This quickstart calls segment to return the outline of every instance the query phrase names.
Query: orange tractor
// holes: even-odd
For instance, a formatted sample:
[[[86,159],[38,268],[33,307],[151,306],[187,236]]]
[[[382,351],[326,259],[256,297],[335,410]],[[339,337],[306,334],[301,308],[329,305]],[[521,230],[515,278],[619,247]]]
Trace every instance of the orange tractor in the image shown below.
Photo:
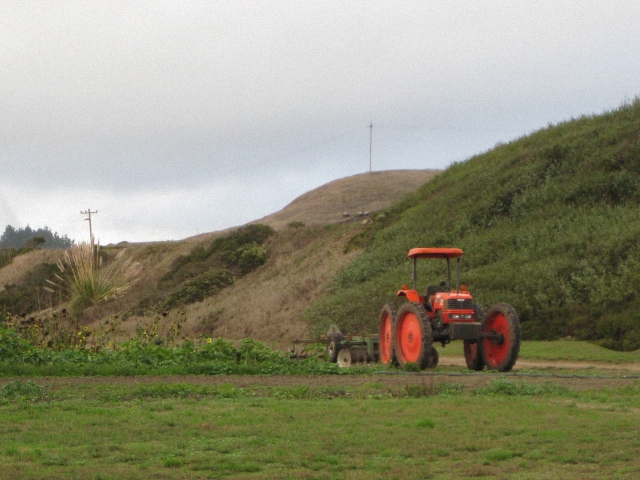
[[[413,259],[413,290],[404,285],[396,294],[400,297],[405,297],[408,301],[397,310],[394,304],[386,304],[382,310],[379,327],[378,346],[380,362],[387,365],[415,363],[422,368],[434,368],[438,363],[438,353],[432,342],[440,342],[443,346],[455,339],[463,340],[466,363],[469,369],[480,371],[484,368],[506,372],[511,370],[517,359],[520,347],[520,321],[513,306],[501,303],[495,305],[485,314],[482,308],[473,298],[466,286],[460,284],[460,261],[463,251],[457,248],[414,248],[409,251],[408,257]],[[442,282],[437,286],[428,286],[424,296],[417,291],[417,260],[424,258],[447,259],[447,282]],[[451,259],[456,259],[456,289],[451,288]]]

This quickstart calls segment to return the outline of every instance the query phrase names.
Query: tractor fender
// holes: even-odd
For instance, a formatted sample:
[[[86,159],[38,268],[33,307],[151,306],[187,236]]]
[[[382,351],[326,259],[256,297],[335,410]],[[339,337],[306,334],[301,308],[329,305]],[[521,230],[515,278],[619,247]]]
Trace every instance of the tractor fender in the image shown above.
[[[424,296],[419,295],[418,291],[414,290],[402,289],[397,292],[396,296],[401,297],[405,297],[411,302],[423,304],[424,302]]]

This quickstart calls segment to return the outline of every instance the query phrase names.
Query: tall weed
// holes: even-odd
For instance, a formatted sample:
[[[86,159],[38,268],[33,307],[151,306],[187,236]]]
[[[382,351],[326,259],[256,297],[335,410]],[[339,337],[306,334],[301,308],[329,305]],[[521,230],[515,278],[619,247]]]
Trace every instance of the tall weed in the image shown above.
[[[108,300],[122,295],[137,281],[141,266],[131,258],[124,258],[125,250],[121,250],[112,261],[106,262],[100,252],[100,245],[86,242],[82,242],[74,245],[65,252],[64,261],[59,261],[57,265],[60,271],[56,282],[48,281],[52,286],[61,288],[69,292],[71,296],[71,306],[74,311],[80,311],[94,304]]]

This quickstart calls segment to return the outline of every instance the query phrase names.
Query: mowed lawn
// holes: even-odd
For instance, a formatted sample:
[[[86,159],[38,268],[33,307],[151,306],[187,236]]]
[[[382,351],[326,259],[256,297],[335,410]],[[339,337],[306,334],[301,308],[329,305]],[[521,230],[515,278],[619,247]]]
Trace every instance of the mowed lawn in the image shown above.
[[[436,391],[414,387],[392,393],[373,383],[357,389],[348,388],[197,386],[186,383],[122,387],[96,386],[48,392],[34,382],[14,382],[5,387],[0,409],[0,478],[81,478],[85,479],[140,478],[344,478],[348,479],[467,478],[640,478],[640,385],[635,379],[619,390],[573,391],[558,384],[535,386],[500,378],[488,387],[470,390],[453,383],[441,385]]]

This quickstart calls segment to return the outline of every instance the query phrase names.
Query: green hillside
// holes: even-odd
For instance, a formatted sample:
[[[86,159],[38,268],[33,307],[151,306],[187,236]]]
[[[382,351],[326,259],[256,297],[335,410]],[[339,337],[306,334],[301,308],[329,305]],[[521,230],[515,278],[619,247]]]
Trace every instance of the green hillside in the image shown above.
[[[550,339],[568,336],[597,341],[606,347],[629,350],[640,347],[640,101],[602,115],[580,118],[547,128],[452,166],[418,191],[375,218],[366,231],[351,239],[352,248],[364,247],[364,253],[338,275],[327,297],[307,310],[306,317],[320,333],[333,321],[349,332],[376,331],[380,309],[385,302],[394,300],[396,290],[404,283],[410,283],[411,264],[405,255],[410,248],[418,246],[455,246],[464,249],[461,278],[481,304],[487,307],[497,302],[509,302],[519,311],[525,339]],[[444,262],[424,260],[419,266],[419,290],[444,278]]]

